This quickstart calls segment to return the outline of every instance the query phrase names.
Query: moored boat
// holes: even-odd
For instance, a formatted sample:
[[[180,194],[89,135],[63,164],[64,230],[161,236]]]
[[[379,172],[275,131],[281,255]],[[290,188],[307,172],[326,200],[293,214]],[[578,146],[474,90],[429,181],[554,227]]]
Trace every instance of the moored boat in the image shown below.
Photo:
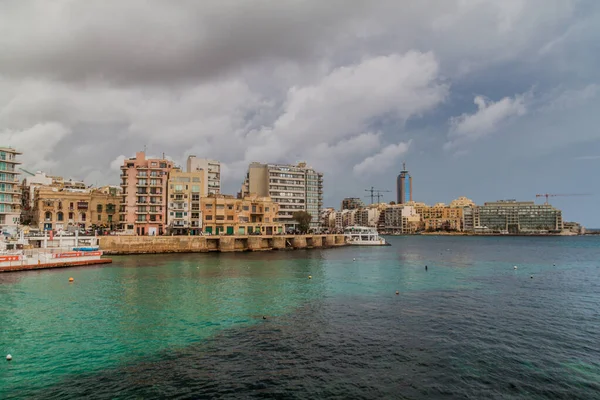
[[[380,236],[376,228],[369,227],[355,226],[352,226],[345,228],[344,233],[347,238],[347,244],[351,245],[370,246],[389,246],[390,244],[386,242],[386,240]]]

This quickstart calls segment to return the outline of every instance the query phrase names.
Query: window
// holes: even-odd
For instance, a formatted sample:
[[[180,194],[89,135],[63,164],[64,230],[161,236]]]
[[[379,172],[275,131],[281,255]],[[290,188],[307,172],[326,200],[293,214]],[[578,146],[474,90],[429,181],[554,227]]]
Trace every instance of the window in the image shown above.
[[[223,215],[217,215],[216,218],[216,220],[220,220],[221,221],[225,219]]]
[[[205,218],[205,220],[209,221],[212,220],[212,215],[206,215]]]
[[[199,201],[200,199],[200,195],[198,194],[192,194],[192,201]]]
[[[198,185],[192,185],[192,192],[195,193],[199,193],[200,191],[200,186]]]
[[[80,216],[80,220],[81,222],[85,222],[86,220],[86,213],[81,213]]]
[[[46,212],[45,215],[45,221],[52,221],[52,213],[50,212]]]
[[[249,210],[249,206],[243,206],[243,210],[246,211],[248,211]]]
[[[68,217],[70,220],[73,220],[74,216],[74,213],[73,212],[69,212]]]
[[[181,218],[183,217],[183,213],[181,212],[176,212],[175,214],[175,218]]]
[[[103,209],[103,208],[102,204],[98,204],[97,207],[97,211],[98,213],[102,213]]]
[[[63,212],[58,212],[57,215],[57,219],[58,221],[62,221],[64,220],[64,216]]]
[[[265,212],[269,212],[269,207],[265,207]]]
[[[228,205],[228,209],[231,210],[233,210],[233,205]]]
[[[232,221],[233,220],[233,216],[232,215],[228,215],[227,218],[228,221]]]
[[[224,205],[220,204],[216,205],[216,210],[224,210]]]
[[[98,221],[101,221],[102,220],[101,215],[98,215],[97,218]]]

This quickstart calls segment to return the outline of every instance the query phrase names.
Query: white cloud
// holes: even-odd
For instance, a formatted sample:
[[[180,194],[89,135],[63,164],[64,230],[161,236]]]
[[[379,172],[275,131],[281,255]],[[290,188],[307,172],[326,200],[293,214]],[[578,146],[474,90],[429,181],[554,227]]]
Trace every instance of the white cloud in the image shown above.
[[[496,102],[489,100],[482,96],[475,96],[474,101],[478,109],[474,114],[464,114],[450,119],[450,131],[449,136],[451,141],[446,144],[446,148],[453,148],[460,142],[472,141],[478,139],[491,133],[498,129],[501,125],[512,118],[524,115],[527,111],[526,100],[526,95],[517,95],[513,97],[506,97]]]
[[[21,130],[5,130],[0,133],[0,142],[24,152],[22,159],[28,169],[49,169],[56,165],[59,159],[54,151],[55,146],[64,138],[68,136],[70,132],[68,128],[58,123],[53,122],[36,124]]]
[[[550,93],[550,98],[547,103],[540,108],[540,111],[547,112],[554,112],[587,105],[591,101],[597,98],[600,93],[600,84],[592,83],[581,88],[573,89],[567,89],[560,92],[554,91]]]
[[[373,175],[380,174],[387,169],[398,162],[400,157],[407,153],[412,141],[407,142],[401,142],[397,144],[390,144],[377,153],[364,159],[363,161],[353,167],[354,173],[358,175]]]

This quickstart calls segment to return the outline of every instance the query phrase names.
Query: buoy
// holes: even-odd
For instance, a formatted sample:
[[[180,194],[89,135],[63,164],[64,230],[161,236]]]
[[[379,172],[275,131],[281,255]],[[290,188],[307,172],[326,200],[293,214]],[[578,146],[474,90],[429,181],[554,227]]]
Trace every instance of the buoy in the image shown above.
[[[353,258],[353,261],[356,261],[356,258]]]
[[[69,280],[69,282],[73,282],[74,280],[74,278],[70,277]]]
[[[531,275],[530,278],[533,279],[533,275]]]
[[[515,265],[514,268],[515,270],[519,268]]]
[[[398,295],[399,295],[399,291],[396,291],[395,294]]]
[[[12,355],[8,354],[6,357],[6,359],[7,361],[11,361],[12,359]]]
[[[426,272],[428,270],[428,266],[426,264],[425,268]]]
[[[268,318],[265,316],[262,317],[264,321],[265,320]]]
[[[308,279],[312,279],[312,276],[310,275],[309,274]]]

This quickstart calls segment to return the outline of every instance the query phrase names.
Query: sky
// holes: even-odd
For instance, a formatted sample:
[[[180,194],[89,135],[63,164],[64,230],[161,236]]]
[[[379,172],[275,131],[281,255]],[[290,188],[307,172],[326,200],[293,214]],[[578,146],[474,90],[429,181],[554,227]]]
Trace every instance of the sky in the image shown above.
[[[223,192],[236,194],[250,162],[307,163],[324,173],[325,206],[339,207],[342,197],[367,197],[366,188],[386,190],[384,201],[395,200],[395,179],[405,161],[413,179],[413,199],[432,204],[466,196],[479,203],[501,199],[535,200],[538,193],[586,195],[552,197],[550,203],[563,210],[564,219],[599,228],[600,162],[600,2],[593,0],[206,0],[200,1],[122,0],[0,0],[0,144],[21,149],[24,168],[86,180],[90,184],[118,184],[121,160],[147,148],[148,155],[166,155],[183,166],[189,154],[221,160]]]

